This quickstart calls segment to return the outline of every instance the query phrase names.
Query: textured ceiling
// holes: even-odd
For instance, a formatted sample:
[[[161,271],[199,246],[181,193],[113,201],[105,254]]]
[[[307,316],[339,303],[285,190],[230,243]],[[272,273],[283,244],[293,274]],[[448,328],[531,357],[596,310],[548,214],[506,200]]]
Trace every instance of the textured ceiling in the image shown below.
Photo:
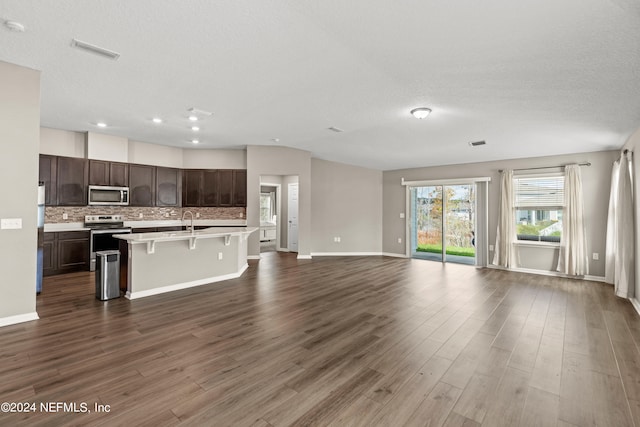
[[[0,0],[0,19],[22,22],[27,31],[19,33],[0,27],[0,60],[42,70],[42,126],[79,131],[96,131],[146,142],[193,148],[187,108],[194,107],[215,113],[200,123],[199,148],[226,148],[277,144],[311,151],[315,157],[385,170],[620,148],[630,134],[640,126],[640,2],[633,0],[460,0],[456,1],[302,0],[188,0]],[[120,60],[113,61],[70,48],[73,37],[121,53]],[[409,109],[426,105],[434,111],[425,121],[409,116]],[[467,143],[486,139],[486,146],[472,148]],[[150,121],[155,115],[166,120],[159,126]],[[99,120],[110,124],[105,130],[94,127]],[[331,126],[345,130],[342,134],[328,131]]]

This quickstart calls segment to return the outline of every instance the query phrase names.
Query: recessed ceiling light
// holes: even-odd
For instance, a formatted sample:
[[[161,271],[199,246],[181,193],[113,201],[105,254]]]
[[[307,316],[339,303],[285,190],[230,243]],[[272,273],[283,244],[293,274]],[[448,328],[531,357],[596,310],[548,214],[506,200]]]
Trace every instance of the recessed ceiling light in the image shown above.
[[[197,139],[193,139],[191,142],[194,144],[198,144],[199,142],[199,140]]]
[[[198,131],[201,129],[197,126],[192,126],[191,129],[193,131]]]
[[[198,117],[194,115],[191,115],[187,118],[191,121],[198,121]]]
[[[278,138],[271,138],[271,141],[274,142],[278,142],[281,140]]]
[[[152,120],[154,123],[159,124],[163,122],[163,120],[162,119],[158,117],[154,117]]]
[[[103,122],[98,122],[97,124],[96,122],[96,126],[101,127],[99,128],[103,128],[107,127],[107,124]]]
[[[431,109],[424,107],[418,107],[420,108],[415,108],[410,111],[411,114],[415,117],[419,119],[423,119],[427,117],[432,111]]]

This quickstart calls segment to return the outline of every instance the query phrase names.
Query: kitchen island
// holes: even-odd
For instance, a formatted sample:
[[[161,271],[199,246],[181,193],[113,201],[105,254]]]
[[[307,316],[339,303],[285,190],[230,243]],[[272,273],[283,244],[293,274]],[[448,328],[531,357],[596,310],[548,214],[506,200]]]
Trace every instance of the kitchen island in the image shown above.
[[[159,232],[124,234],[113,236],[120,239],[121,265],[121,289],[125,291],[125,297],[129,299],[140,298],[239,277],[248,268],[247,259],[247,237],[259,229],[255,227],[211,227],[203,230],[187,231]]]

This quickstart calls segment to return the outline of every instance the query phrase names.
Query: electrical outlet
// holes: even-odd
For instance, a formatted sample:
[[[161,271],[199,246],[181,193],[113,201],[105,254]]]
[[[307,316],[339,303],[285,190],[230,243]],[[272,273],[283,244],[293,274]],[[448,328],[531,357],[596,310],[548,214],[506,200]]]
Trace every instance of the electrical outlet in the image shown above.
[[[244,218],[244,213],[242,212],[240,212],[239,216],[240,218]]]
[[[335,243],[339,243],[341,242],[341,238],[339,237],[334,237],[334,241]]]
[[[489,245],[489,249],[490,251],[494,251],[494,245]]]
[[[138,218],[142,219],[144,217],[143,213],[140,212],[138,216]]]
[[[220,252],[218,254],[218,260],[222,260],[223,258],[223,254],[224,253]]]
[[[67,220],[68,219],[68,215],[67,213],[63,213],[62,218],[63,220]]]
[[[593,253],[592,258],[593,256],[593,260],[599,260],[599,253]]]
[[[400,218],[403,219],[405,218],[405,213],[400,213]]]
[[[198,212],[196,212],[196,218],[200,218],[200,213]]]
[[[402,238],[398,238],[397,241],[400,245],[402,242]]]
[[[170,216],[169,212],[166,212],[165,214],[165,218],[166,216],[167,218]]]

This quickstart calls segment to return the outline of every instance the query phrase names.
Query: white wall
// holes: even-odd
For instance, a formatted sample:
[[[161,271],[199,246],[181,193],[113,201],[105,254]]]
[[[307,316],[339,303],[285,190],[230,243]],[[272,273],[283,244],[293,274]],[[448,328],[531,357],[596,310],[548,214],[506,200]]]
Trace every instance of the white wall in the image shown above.
[[[128,139],[126,138],[92,132],[88,132],[86,138],[87,140],[86,151],[88,159],[93,159],[117,162],[128,162],[129,158]]]
[[[224,150],[207,150],[183,149],[183,168],[188,169],[247,169],[246,150],[234,150],[230,149]]]
[[[39,153],[43,154],[54,155],[69,157],[86,158],[86,133],[47,128],[43,127],[40,130]]]
[[[590,256],[589,273],[594,276],[604,277],[604,259],[611,167],[618,154],[618,151],[583,153],[560,156],[555,156],[509,160],[411,169],[383,172],[383,251],[389,253],[404,254],[405,250],[407,213],[406,219],[400,219],[399,214],[405,212],[405,187],[401,185],[401,177],[408,181],[464,178],[489,176],[493,179],[489,186],[489,245],[495,244],[499,198],[499,170],[509,168],[515,169],[553,166],[566,164],[591,162],[591,166],[582,168],[583,187],[588,246]],[[555,271],[558,249],[523,246],[519,246],[521,268],[548,271]],[[593,260],[590,255],[595,252],[600,254],[600,260]],[[558,168],[545,170],[551,172],[562,170]],[[398,237],[402,238],[402,244],[397,243]],[[493,253],[489,253],[489,260],[492,260]]]
[[[317,159],[312,159],[311,180],[312,197],[311,201],[312,215],[312,254],[321,253],[382,253],[382,171],[375,170]],[[340,243],[334,242],[334,237],[340,237]]]
[[[166,167],[182,168],[183,162],[183,151],[181,148],[165,146],[130,140],[128,146],[128,162],[131,163],[143,164]]]
[[[16,218],[22,220],[22,228],[0,230],[0,326],[36,318],[37,201],[38,158],[40,131],[40,72],[0,61],[0,145],[6,155],[0,173],[0,219]]]
[[[634,152],[633,166],[634,166],[634,184],[635,216],[635,225],[636,241],[635,246],[636,250],[635,259],[635,299],[636,301],[640,300],[640,233],[638,232],[640,229],[640,204],[638,186],[640,183],[640,160],[635,157],[635,153],[640,147],[640,127],[629,139],[624,145],[623,149],[628,149]]]

